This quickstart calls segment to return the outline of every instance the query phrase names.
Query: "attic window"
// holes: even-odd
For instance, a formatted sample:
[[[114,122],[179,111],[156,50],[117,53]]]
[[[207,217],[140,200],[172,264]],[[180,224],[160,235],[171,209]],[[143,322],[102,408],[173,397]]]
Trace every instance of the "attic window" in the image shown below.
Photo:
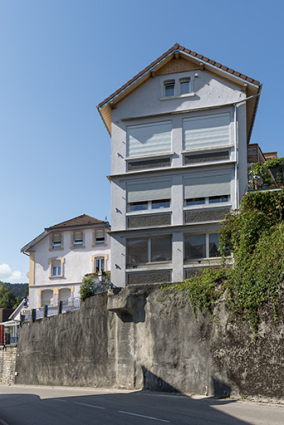
[[[180,95],[182,95],[190,93],[191,89],[190,84],[190,79],[188,78],[186,79],[181,79],[179,83],[180,83]]]
[[[175,80],[169,80],[171,81],[166,81],[164,84],[164,96],[167,97],[174,96],[175,94]]]

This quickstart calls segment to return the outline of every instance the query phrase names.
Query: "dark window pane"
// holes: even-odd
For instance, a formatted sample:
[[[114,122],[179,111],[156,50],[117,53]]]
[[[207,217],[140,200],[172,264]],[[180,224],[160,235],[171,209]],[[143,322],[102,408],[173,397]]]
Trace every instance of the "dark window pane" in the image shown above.
[[[167,261],[171,261],[172,259],[172,239],[169,235],[165,237],[161,237],[153,238],[151,240],[151,262]]]
[[[185,260],[197,259],[206,257],[206,239],[205,234],[200,234],[202,235],[189,235],[185,236]]]
[[[148,262],[148,240],[146,239],[141,239],[137,240],[131,240],[127,242],[127,263],[128,265],[137,264],[143,264]]]
[[[147,210],[148,208],[148,202],[146,201],[144,202],[140,202],[130,203],[129,206],[129,210],[130,212],[135,211]]]
[[[190,81],[188,80],[184,81],[181,81],[180,84],[180,93],[181,95],[185,94],[190,93]]]
[[[152,201],[152,209],[158,209],[169,208],[170,206],[170,200],[168,199],[169,200],[164,200]]]
[[[165,86],[165,95],[166,97],[173,96],[174,96],[174,82],[172,83],[166,83]]]
[[[219,234],[209,234],[209,257],[216,257],[220,256],[220,254],[218,250],[219,246]]]
[[[209,204],[217,203],[228,202],[229,198],[228,194],[223,196],[219,196],[209,197]]]
[[[205,198],[194,198],[190,199],[187,199],[185,200],[186,206],[190,206],[199,205],[205,204]]]

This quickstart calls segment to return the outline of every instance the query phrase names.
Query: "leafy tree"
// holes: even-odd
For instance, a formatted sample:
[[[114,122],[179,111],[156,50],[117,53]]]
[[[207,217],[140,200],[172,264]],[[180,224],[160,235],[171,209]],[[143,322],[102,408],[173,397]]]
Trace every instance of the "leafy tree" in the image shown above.
[[[2,305],[6,308],[14,308],[14,306],[16,302],[15,296],[10,292],[7,290],[0,299],[0,305]]]

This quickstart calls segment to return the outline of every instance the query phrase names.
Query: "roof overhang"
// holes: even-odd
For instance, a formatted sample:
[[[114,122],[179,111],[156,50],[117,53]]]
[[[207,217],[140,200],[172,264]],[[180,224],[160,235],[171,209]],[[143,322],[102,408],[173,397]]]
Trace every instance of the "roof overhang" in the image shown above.
[[[170,61],[174,58],[182,58],[191,62],[199,69],[204,70],[233,84],[245,91],[248,97],[259,95],[247,101],[247,141],[249,142],[255,118],[261,90],[261,84],[257,81],[205,57],[182,47],[176,44],[151,64],[99,104],[97,108],[109,134],[111,137],[112,110],[116,108],[116,105],[129,95],[148,80],[154,77],[157,72]]]

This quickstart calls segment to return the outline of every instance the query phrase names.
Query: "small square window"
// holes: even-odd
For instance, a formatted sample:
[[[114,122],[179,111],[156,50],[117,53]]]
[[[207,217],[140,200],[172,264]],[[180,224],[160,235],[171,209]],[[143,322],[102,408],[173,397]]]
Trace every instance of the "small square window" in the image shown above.
[[[164,83],[164,93],[165,97],[167,97],[174,96],[175,94],[175,82],[176,81],[172,80]]]
[[[190,81],[190,79],[182,79],[184,80],[180,80],[180,95],[182,95],[187,94],[191,92]]]

